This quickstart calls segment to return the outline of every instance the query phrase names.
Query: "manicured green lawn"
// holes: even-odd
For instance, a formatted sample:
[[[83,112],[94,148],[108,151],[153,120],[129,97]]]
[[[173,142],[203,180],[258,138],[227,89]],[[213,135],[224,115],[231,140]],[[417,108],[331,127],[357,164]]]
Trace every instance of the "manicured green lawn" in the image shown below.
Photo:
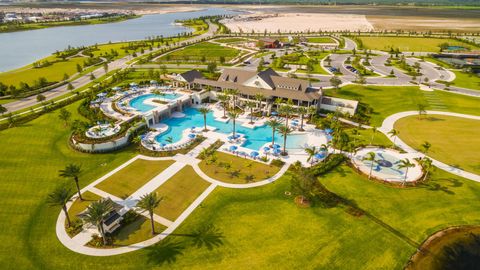
[[[434,232],[447,227],[456,225],[477,224],[480,220],[480,214],[473,210],[480,206],[480,202],[477,198],[480,191],[480,185],[476,182],[458,177],[438,169],[431,175],[432,179],[417,187],[404,189],[387,186],[381,183],[370,181],[365,177],[357,174],[348,167],[344,166],[338,168],[332,173],[325,175],[321,180],[330,190],[352,201],[357,205],[415,242],[420,243]],[[396,258],[405,262],[409,258],[400,256]],[[412,254],[416,250],[411,250]]]
[[[78,198],[73,202],[71,206],[68,210],[70,217],[72,221],[76,219],[76,215],[84,211],[92,202],[100,200],[102,197],[95,194],[91,192],[87,191],[87,192],[82,193],[82,197],[84,200],[82,201]]]
[[[473,46],[453,39],[431,38],[409,37],[358,37],[362,41],[365,48],[375,50],[380,50],[389,51],[391,47],[395,49],[397,48],[401,51],[416,51],[439,52],[440,50],[439,45],[443,43],[447,43],[452,46],[462,46],[474,49]]]
[[[0,157],[0,173],[3,180],[0,186],[0,194],[4,200],[0,217],[0,228],[2,232],[0,239],[0,249],[10,251],[6,253],[0,253],[0,259],[4,269],[63,268],[70,263],[68,256],[63,258],[56,266],[45,266],[44,261],[54,257],[55,250],[52,254],[50,248],[56,249],[61,248],[67,254],[73,254],[64,249],[58,241],[55,235],[55,222],[61,210],[59,207],[50,207],[46,202],[47,195],[59,185],[66,183],[74,189],[73,180],[60,178],[57,172],[70,163],[80,164],[83,168],[79,183],[82,187],[133,157],[134,153],[130,148],[118,153],[94,155],[76,152],[70,149],[67,142],[70,134],[69,128],[65,128],[58,119],[58,111],[45,115],[22,126],[0,131],[0,146],[2,150]],[[77,109],[80,103],[78,102],[66,108],[73,114],[73,119],[79,119]],[[10,254],[16,254],[13,260]]]
[[[204,56],[206,61],[214,61],[219,62],[220,57],[224,57],[226,62],[236,57],[241,52],[238,50],[233,48],[222,46],[221,45],[208,42],[202,42],[204,43],[199,43],[180,49],[161,57],[159,60],[161,62],[174,62],[178,61],[183,62],[194,62],[196,63],[201,62],[202,57]]]
[[[480,153],[480,121],[455,117],[436,115],[429,115],[423,119],[414,116],[403,118],[395,123],[395,128],[400,131],[400,138],[409,145],[419,150],[423,149],[420,146],[426,141],[430,142],[432,146],[428,152],[429,156],[451,165],[457,166],[465,170],[478,174],[480,174],[480,156],[477,154]]]
[[[217,39],[213,40],[216,42],[223,43],[234,43],[245,42],[248,40],[244,38],[219,38],[221,39]]]
[[[399,112],[418,109],[418,104],[426,104],[429,110],[429,103],[425,96],[426,92],[422,91],[416,86],[409,87],[375,86],[349,85],[337,91],[332,89],[324,90],[327,95],[344,98],[357,100],[370,106],[374,110],[372,111],[370,125],[380,126],[384,119],[388,116]],[[450,111],[467,114],[480,115],[480,110],[478,110],[480,103],[480,98],[450,93],[443,91],[436,91],[432,93],[442,102],[445,107],[444,111]]]
[[[307,37],[307,42],[312,43],[335,43],[335,41],[330,37],[309,37],[308,39]]]
[[[260,181],[273,176],[281,169],[275,166],[254,161],[233,155],[217,151],[215,154],[218,159],[215,163],[210,163],[207,159],[202,161],[199,166],[202,171],[210,177],[217,180],[229,183],[248,183],[249,181],[254,182]],[[223,163],[231,167],[227,170],[224,166],[220,165]],[[246,180],[246,176],[253,176],[253,180]]]
[[[159,206],[153,211],[158,215],[164,217],[172,221],[174,221],[210,184],[197,175],[191,166],[186,166],[166,182],[159,187],[156,191],[163,199]]]
[[[88,58],[84,57],[73,57],[73,58],[58,62],[48,66],[41,68],[34,68],[30,65],[12,71],[6,72],[0,74],[0,82],[1,82],[7,85],[13,85],[18,86],[21,82],[28,83],[31,87],[35,80],[37,80],[41,77],[45,77],[49,82],[54,82],[62,80],[65,73],[71,76],[77,72],[76,65],[79,64],[83,66],[83,62]],[[52,61],[51,57],[49,59]]]
[[[113,233],[114,243],[115,246],[126,246],[141,242],[149,239],[153,237],[151,233],[151,221],[143,216],[139,216],[136,220],[126,225],[124,225],[118,229]],[[160,224],[155,222],[155,231],[157,234],[161,232],[167,228]]]
[[[108,178],[96,185],[96,187],[106,192],[121,198],[126,198],[148,182],[172,164],[175,162],[171,160],[152,161],[148,160],[138,159]]]
[[[2,149],[0,172],[3,178],[0,190],[4,203],[0,216],[1,241],[0,248],[9,252],[0,254],[4,269],[60,269],[71,268],[73,264],[76,269],[124,269],[141,268],[194,269],[237,269],[241,268],[264,269],[275,267],[294,269],[299,268],[358,269],[367,266],[372,269],[402,269],[415,249],[389,230],[366,217],[354,217],[341,208],[298,208],[285,193],[290,187],[288,175],[267,186],[245,190],[216,188],[170,238],[155,248],[142,250],[122,255],[107,257],[84,256],[70,251],[57,240],[55,233],[55,222],[61,210],[57,207],[49,207],[45,202],[46,196],[58,185],[66,181],[73,186],[73,181],[60,179],[57,171],[70,162],[82,164],[83,172],[79,180],[83,186],[123,163],[135,154],[131,149],[109,154],[92,155],[75,152],[68,148],[66,141],[69,133],[58,120],[57,115],[53,113],[41,117],[24,126],[0,132],[0,145]],[[450,225],[467,224],[478,224],[480,219],[478,194],[480,190],[480,184],[437,171],[432,181],[421,187],[410,189],[397,189],[368,181],[365,177],[356,175],[347,166],[325,176],[322,180],[330,189],[352,200],[379,219],[413,240],[420,243],[429,234]],[[194,247],[189,235],[206,224],[213,224],[223,235],[222,244],[211,249]],[[169,252],[174,243],[180,254]],[[77,105],[67,107],[76,116]]]
[[[13,101],[15,101],[15,99],[0,99],[0,105],[3,104],[9,103]]]
[[[472,89],[480,90],[480,78],[478,75],[465,73],[461,71],[454,71],[456,78],[453,82],[454,87],[455,86]]]
[[[357,146],[368,145],[373,144],[371,145],[383,146],[388,147],[392,145],[392,142],[382,133],[378,131],[374,132],[370,129],[357,129],[358,133],[358,134],[354,135],[354,130],[355,129],[351,128],[346,130],[347,133],[350,137],[353,143]]]

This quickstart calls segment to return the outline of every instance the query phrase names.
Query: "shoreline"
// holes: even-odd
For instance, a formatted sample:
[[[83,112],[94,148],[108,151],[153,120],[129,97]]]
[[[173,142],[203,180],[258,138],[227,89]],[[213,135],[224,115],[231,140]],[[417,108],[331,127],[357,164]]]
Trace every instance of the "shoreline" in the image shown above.
[[[37,30],[50,28],[57,27],[80,26],[91,25],[95,25],[121,22],[129,20],[141,18],[143,15],[130,15],[128,16],[115,16],[103,18],[98,18],[85,20],[75,21],[46,22],[32,23],[28,23],[17,25],[12,29],[8,29],[8,26],[4,24],[0,24],[0,34],[7,33],[12,33],[16,32]]]

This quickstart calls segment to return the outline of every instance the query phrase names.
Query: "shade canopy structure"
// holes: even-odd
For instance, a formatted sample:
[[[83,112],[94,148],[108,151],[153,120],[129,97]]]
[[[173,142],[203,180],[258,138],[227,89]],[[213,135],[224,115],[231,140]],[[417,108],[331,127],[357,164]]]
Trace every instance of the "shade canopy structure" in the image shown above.
[[[230,151],[234,151],[238,149],[238,147],[234,145],[231,145],[229,148]]]
[[[275,148],[273,151],[274,154],[278,154],[282,152],[281,151],[279,148]]]
[[[255,157],[259,156],[259,153],[256,151],[252,151],[250,154],[251,157]]]
[[[282,147],[278,144],[274,144],[271,146],[275,149],[281,148]]]
[[[189,136],[188,137],[192,139],[196,137],[196,135],[192,133],[191,133],[187,135]]]
[[[318,153],[313,156],[317,159],[321,159],[325,158],[325,154],[321,153]]]
[[[263,151],[266,152],[270,151],[270,148],[266,146],[264,148],[263,146]]]
[[[329,128],[325,129],[325,131],[324,129],[325,133],[329,134],[333,132],[333,130]]]
[[[329,135],[328,135],[325,137],[329,140],[332,140],[333,138],[333,136]]]
[[[274,111],[270,113],[272,114],[271,115],[275,116],[279,114],[278,113]]]

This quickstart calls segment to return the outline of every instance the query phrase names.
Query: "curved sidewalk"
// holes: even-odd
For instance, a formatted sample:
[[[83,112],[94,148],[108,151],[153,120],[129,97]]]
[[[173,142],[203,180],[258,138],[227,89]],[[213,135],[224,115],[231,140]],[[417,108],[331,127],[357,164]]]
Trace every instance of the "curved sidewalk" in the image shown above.
[[[443,170],[461,177],[469,179],[480,183],[480,175],[468,172],[458,168],[454,167],[432,158],[428,156],[432,161],[433,165]],[[378,130],[384,134],[393,142],[393,139],[387,133],[394,128],[395,122],[402,118],[410,116],[418,115],[418,111],[406,111],[391,115],[384,120],[381,127]],[[418,151],[411,147],[403,141],[397,136],[395,140],[395,145],[401,148],[410,154],[414,157],[425,157],[426,155]],[[476,120],[480,120],[480,116],[469,115],[465,114],[449,112],[435,111],[426,111],[426,114],[439,115],[443,115],[463,118]]]

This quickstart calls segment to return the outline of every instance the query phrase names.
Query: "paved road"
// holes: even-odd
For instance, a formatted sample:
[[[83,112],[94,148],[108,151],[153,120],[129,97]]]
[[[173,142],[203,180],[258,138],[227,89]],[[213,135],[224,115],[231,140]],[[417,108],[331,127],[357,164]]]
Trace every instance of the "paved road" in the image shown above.
[[[10,112],[14,112],[30,107],[39,103],[36,99],[36,95],[25,98],[12,102],[2,105]],[[114,61],[108,64],[108,70],[124,69],[130,66],[129,61],[134,58],[130,55],[125,57]],[[46,98],[46,101],[50,100],[63,95],[71,91],[67,90],[67,85],[64,85],[42,93]],[[195,42],[213,36],[217,29],[217,25],[209,23],[209,30],[208,32],[198,36],[192,37],[189,41]],[[75,89],[79,88],[86,85],[91,82],[89,73],[78,78],[71,82]],[[103,76],[105,73],[103,66],[102,66],[92,72],[96,78]],[[159,48],[155,48],[152,52],[160,50],[166,46],[163,46]],[[150,51],[143,54],[137,53],[138,57],[146,54],[151,53]]]

